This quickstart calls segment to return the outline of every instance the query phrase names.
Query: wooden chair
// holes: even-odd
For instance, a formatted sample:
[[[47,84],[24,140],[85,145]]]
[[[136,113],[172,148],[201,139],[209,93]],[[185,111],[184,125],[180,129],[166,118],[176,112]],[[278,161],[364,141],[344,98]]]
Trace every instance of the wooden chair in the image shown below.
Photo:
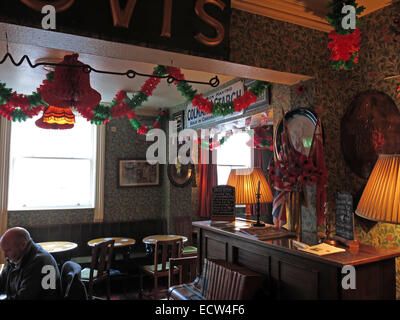
[[[168,277],[170,272],[170,268],[169,261],[170,258],[178,258],[182,257],[182,238],[171,240],[160,240],[155,242],[153,254],[154,254],[154,264],[150,265],[145,265],[140,267],[141,274],[140,275],[140,298],[142,298],[143,292],[143,275],[149,275],[154,278],[154,282],[153,295],[157,299],[159,295],[158,279],[162,277]],[[179,269],[172,269],[172,274],[178,274]]]
[[[175,216],[171,218],[171,233],[179,235],[182,235],[188,238],[188,241],[184,244],[183,251],[183,255],[184,257],[191,256],[197,256],[197,247],[193,245],[193,236],[192,221],[192,217],[190,216]]]
[[[202,274],[191,283],[184,283],[170,286],[168,290],[168,300],[252,300],[259,289],[265,279],[265,276],[239,265],[229,263],[222,260],[211,260],[205,259],[202,269]]]
[[[192,283],[196,279],[197,273],[197,262],[198,256],[188,256],[190,257],[172,258],[169,259],[169,265],[170,267],[169,272],[168,283],[168,287],[171,287],[175,285],[179,285],[185,283]],[[177,269],[179,269],[178,275],[172,271]]]
[[[114,244],[114,240],[109,240],[98,244],[93,247],[91,263],[90,268],[84,268],[81,272],[81,278],[84,283],[88,286],[88,297],[91,301],[94,297],[94,285],[101,282],[106,282],[107,292],[107,299],[110,300],[110,295],[111,291],[110,286],[110,271],[111,263],[113,255]]]

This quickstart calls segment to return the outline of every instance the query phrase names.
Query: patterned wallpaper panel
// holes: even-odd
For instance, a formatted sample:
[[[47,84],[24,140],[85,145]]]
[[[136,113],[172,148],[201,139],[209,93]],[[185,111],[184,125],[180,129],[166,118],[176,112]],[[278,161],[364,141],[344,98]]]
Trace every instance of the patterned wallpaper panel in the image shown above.
[[[144,135],[137,134],[127,118],[110,121],[107,125],[106,136],[105,186],[104,206],[104,221],[118,221],[137,220],[154,219],[164,216],[163,207],[163,177],[164,166],[160,164],[160,184],[156,186],[126,187],[118,187],[118,163],[120,159],[146,159],[146,150],[153,142],[151,141],[147,142]],[[146,118],[141,121],[147,125],[151,125],[155,120],[151,118]]]
[[[392,29],[394,14],[400,15],[400,2],[368,15],[363,18],[362,35],[362,45],[358,64],[353,71],[336,72],[331,68],[329,63],[328,34],[236,10],[232,10],[231,45],[232,43],[231,60],[235,62],[282,71],[298,73],[313,76],[315,81],[313,85],[314,96],[311,101],[313,108],[321,118],[324,127],[325,139],[324,151],[328,173],[328,208],[332,223],[334,222],[335,196],[337,191],[347,191],[355,197],[355,206],[367,181],[354,174],[344,160],[341,150],[340,141],[340,122],[342,117],[353,98],[360,92],[370,89],[375,89],[383,92],[392,97],[398,107],[400,106],[400,99],[396,97],[396,88],[400,83],[400,79],[384,80],[387,75],[398,74],[400,67],[399,44],[400,36],[393,33]],[[381,247],[400,250],[400,227],[380,222],[367,232],[356,220],[356,237],[367,243]],[[400,266],[397,260],[397,298],[400,298]],[[281,113],[280,108],[276,112],[275,120]],[[283,95],[282,100],[287,99],[287,95]]]

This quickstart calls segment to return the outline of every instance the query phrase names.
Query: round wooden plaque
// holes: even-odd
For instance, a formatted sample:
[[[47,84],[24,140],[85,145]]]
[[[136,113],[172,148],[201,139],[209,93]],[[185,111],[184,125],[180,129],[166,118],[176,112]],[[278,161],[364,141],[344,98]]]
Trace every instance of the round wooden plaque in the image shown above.
[[[374,90],[368,90],[357,95],[351,103],[341,121],[341,145],[344,158],[351,170],[361,177],[367,179],[369,176],[378,158],[378,154],[392,154],[400,152],[400,113],[396,105],[390,97],[384,93]]]

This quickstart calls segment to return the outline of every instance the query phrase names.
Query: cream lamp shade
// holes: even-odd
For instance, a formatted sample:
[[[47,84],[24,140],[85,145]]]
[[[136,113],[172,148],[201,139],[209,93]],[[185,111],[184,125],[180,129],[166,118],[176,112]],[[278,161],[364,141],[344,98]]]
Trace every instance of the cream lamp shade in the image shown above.
[[[400,222],[400,154],[395,154],[393,155],[380,155],[372,171],[355,212],[360,216],[371,220],[399,224]]]
[[[260,168],[255,168],[251,169],[232,169],[229,176],[227,184],[228,185],[235,187],[235,194],[236,204],[252,204],[257,203],[257,199],[256,195],[259,190],[260,196],[259,203],[264,203],[273,202],[273,196],[270,188],[267,182],[264,174]]]

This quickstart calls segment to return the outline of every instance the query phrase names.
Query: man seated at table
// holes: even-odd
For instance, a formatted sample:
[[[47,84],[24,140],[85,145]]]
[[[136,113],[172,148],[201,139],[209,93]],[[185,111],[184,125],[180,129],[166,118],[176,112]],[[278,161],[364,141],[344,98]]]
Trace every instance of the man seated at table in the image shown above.
[[[60,273],[55,259],[32,240],[28,231],[24,228],[16,227],[6,231],[0,239],[0,246],[3,251],[7,261],[7,264],[0,275],[0,292],[7,294],[7,299],[14,300],[31,300],[54,299],[59,299],[61,295],[60,284]]]

